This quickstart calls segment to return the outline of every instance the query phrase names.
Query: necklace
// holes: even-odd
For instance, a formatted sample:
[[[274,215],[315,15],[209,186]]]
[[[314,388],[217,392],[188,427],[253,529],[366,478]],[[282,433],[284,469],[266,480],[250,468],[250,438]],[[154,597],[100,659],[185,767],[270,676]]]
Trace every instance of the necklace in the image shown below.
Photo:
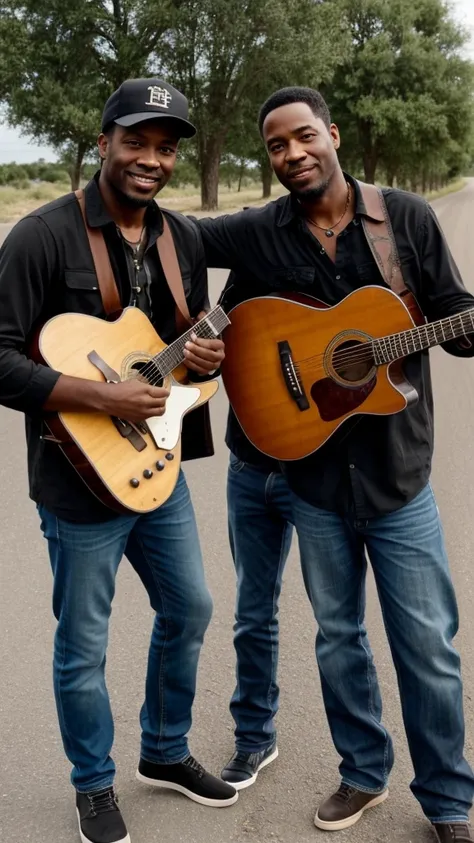
[[[310,217],[307,217],[308,221],[318,228],[324,231],[326,236],[331,239],[335,234],[334,229],[339,225],[346,214],[348,210],[351,196],[351,189],[350,184],[346,182],[347,188],[347,195],[345,207],[343,212],[340,218],[333,225],[329,227],[325,227],[318,224],[315,220]]]
[[[139,250],[142,243],[144,233],[146,229],[146,224],[144,224],[139,237],[137,241],[132,241],[125,237],[121,229],[117,226],[119,232],[124,241],[130,245],[135,251]]]
[[[147,239],[144,235],[146,232],[146,222],[141,231],[139,239],[136,241],[131,241],[126,238],[119,226],[117,226],[117,230],[123,241],[129,245],[133,253],[132,258],[135,271],[135,285],[131,280],[131,288],[136,295],[140,294],[142,288],[138,283],[139,273],[141,269],[141,265],[145,250]]]

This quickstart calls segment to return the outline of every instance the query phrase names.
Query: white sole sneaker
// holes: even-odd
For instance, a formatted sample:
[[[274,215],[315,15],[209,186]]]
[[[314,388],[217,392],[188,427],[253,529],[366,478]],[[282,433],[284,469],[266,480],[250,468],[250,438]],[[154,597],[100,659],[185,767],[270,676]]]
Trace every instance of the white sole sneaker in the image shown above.
[[[314,825],[318,828],[325,831],[340,831],[355,825],[361,818],[366,810],[380,804],[386,800],[389,794],[389,790],[387,789],[380,794],[376,794],[373,799],[366,804],[360,811],[345,819],[337,821],[330,822],[320,819],[317,811],[314,820]]]
[[[276,746],[274,752],[260,764],[255,774],[249,778],[240,782],[227,782],[231,785],[238,791],[247,788],[255,783],[257,779],[259,772],[272,762],[278,758],[279,752]]]
[[[152,779],[145,776],[137,770],[136,775],[137,780],[144,784],[154,787],[159,787],[176,791],[186,796],[196,802],[207,807],[222,808],[230,806],[236,803],[239,796],[238,792],[228,799],[213,799],[201,796],[186,788],[181,785],[169,781]]]
[[[76,810],[78,821],[80,838],[82,843],[92,843],[92,841],[83,834],[81,827],[81,820],[79,811],[76,807]],[[129,833],[125,837],[119,840],[115,841],[115,843],[131,843]]]

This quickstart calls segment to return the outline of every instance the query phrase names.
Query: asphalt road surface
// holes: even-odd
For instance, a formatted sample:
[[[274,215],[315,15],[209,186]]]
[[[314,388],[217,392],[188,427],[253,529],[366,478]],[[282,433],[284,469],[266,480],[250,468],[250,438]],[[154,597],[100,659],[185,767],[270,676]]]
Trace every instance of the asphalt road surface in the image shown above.
[[[142,700],[146,656],[152,618],[144,591],[127,562],[122,562],[112,618],[108,664],[108,683],[117,727],[114,755],[118,768],[117,787],[133,843],[308,843],[325,837],[313,825],[314,808],[338,783],[338,759],[331,742],[324,713],[314,658],[315,624],[302,585],[295,546],[285,574],[281,605],[280,710],[278,721],[280,757],[230,809],[217,810],[198,806],[180,795],[148,789],[134,779],[139,743],[138,713]],[[54,625],[50,606],[51,573],[34,506],[27,496],[23,419],[18,415],[0,408],[0,525],[1,547],[0,578],[0,843],[67,843],[78,839],[68,763],[62,752],[51,687],[51,650]],[[209,585],[215,601],[214,617],[203,648],[190,746],[197,758],[217,773],[233,751],[233,724],[227,708],[235,677],[232,631],[235,584],[226,533],[225,481],[227,454],[223,439],[227,400],[222,388],[211,404],[217,453],[213,459],[191,464],[186,469],[196,508]],[[432,354],[436,403],[436,449],[433,481],[443,521],[459,603],[461,630],[456,641],[463,660],[468,759],[474,762],[474,670],[473,651],[474,527],[474,436],[474,362],[456,360],[437,349]],[[413,774],[401,719],[397,686],[373,585],[370,580],[367,622],[375,655],[384,702],[384,719],[394,738],[396,757],[389,801],[370,812],[358,825],[334,838],[359,843],[427,843],[434,837],[408,787]],[[474,240],[472,233],[474,181],[463,190],[434,204],[467,285],[473,290]],[[218,295],[227,274],[211,272],[212,298]],[[0,226],[0,238],[6,234],[10,226]]]

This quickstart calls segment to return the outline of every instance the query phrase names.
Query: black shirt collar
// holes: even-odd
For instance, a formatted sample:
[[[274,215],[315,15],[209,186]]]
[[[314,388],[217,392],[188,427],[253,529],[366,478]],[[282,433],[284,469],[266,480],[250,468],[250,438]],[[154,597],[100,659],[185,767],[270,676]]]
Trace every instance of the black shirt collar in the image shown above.
[[[277,219],[277,226],[281,227],[285,226],[291,222],[296,218],[301,216],[301,207],[299,202],[293,195],[289,194],[284,200],[281,206],[279,215]],[[344,172],[344,176],[348,183],[351,184],[355,194],[355,217],[365,216],[376,221],[381,221],[379,214],[368,213],[362,195],[359,183],[356,179]]]
[[[98,171],[85,187],[84,191],[85,195],[86,213],[88,223],[91,228],[103,227],[110,224],[116,225],[114,221],[111,217],[106,207],[99,189],[99,181],[100,171]],[[154,202],[146,209],[145,220],[149,235],[149,243],[157,239],[163,233],[163,221],[162,214],[156,202]]]

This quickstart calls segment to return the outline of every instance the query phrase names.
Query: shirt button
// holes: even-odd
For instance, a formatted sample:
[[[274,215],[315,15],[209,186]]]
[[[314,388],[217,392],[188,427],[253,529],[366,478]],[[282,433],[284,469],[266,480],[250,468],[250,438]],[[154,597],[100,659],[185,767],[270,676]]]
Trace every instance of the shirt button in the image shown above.
[[[350,466],[349,466],[351,470],[355,469],[355,465],[354,464],[350,464]]]
[[[340,275],[336,275],[336,280],[340,280],[341,278],[341,276]]]

